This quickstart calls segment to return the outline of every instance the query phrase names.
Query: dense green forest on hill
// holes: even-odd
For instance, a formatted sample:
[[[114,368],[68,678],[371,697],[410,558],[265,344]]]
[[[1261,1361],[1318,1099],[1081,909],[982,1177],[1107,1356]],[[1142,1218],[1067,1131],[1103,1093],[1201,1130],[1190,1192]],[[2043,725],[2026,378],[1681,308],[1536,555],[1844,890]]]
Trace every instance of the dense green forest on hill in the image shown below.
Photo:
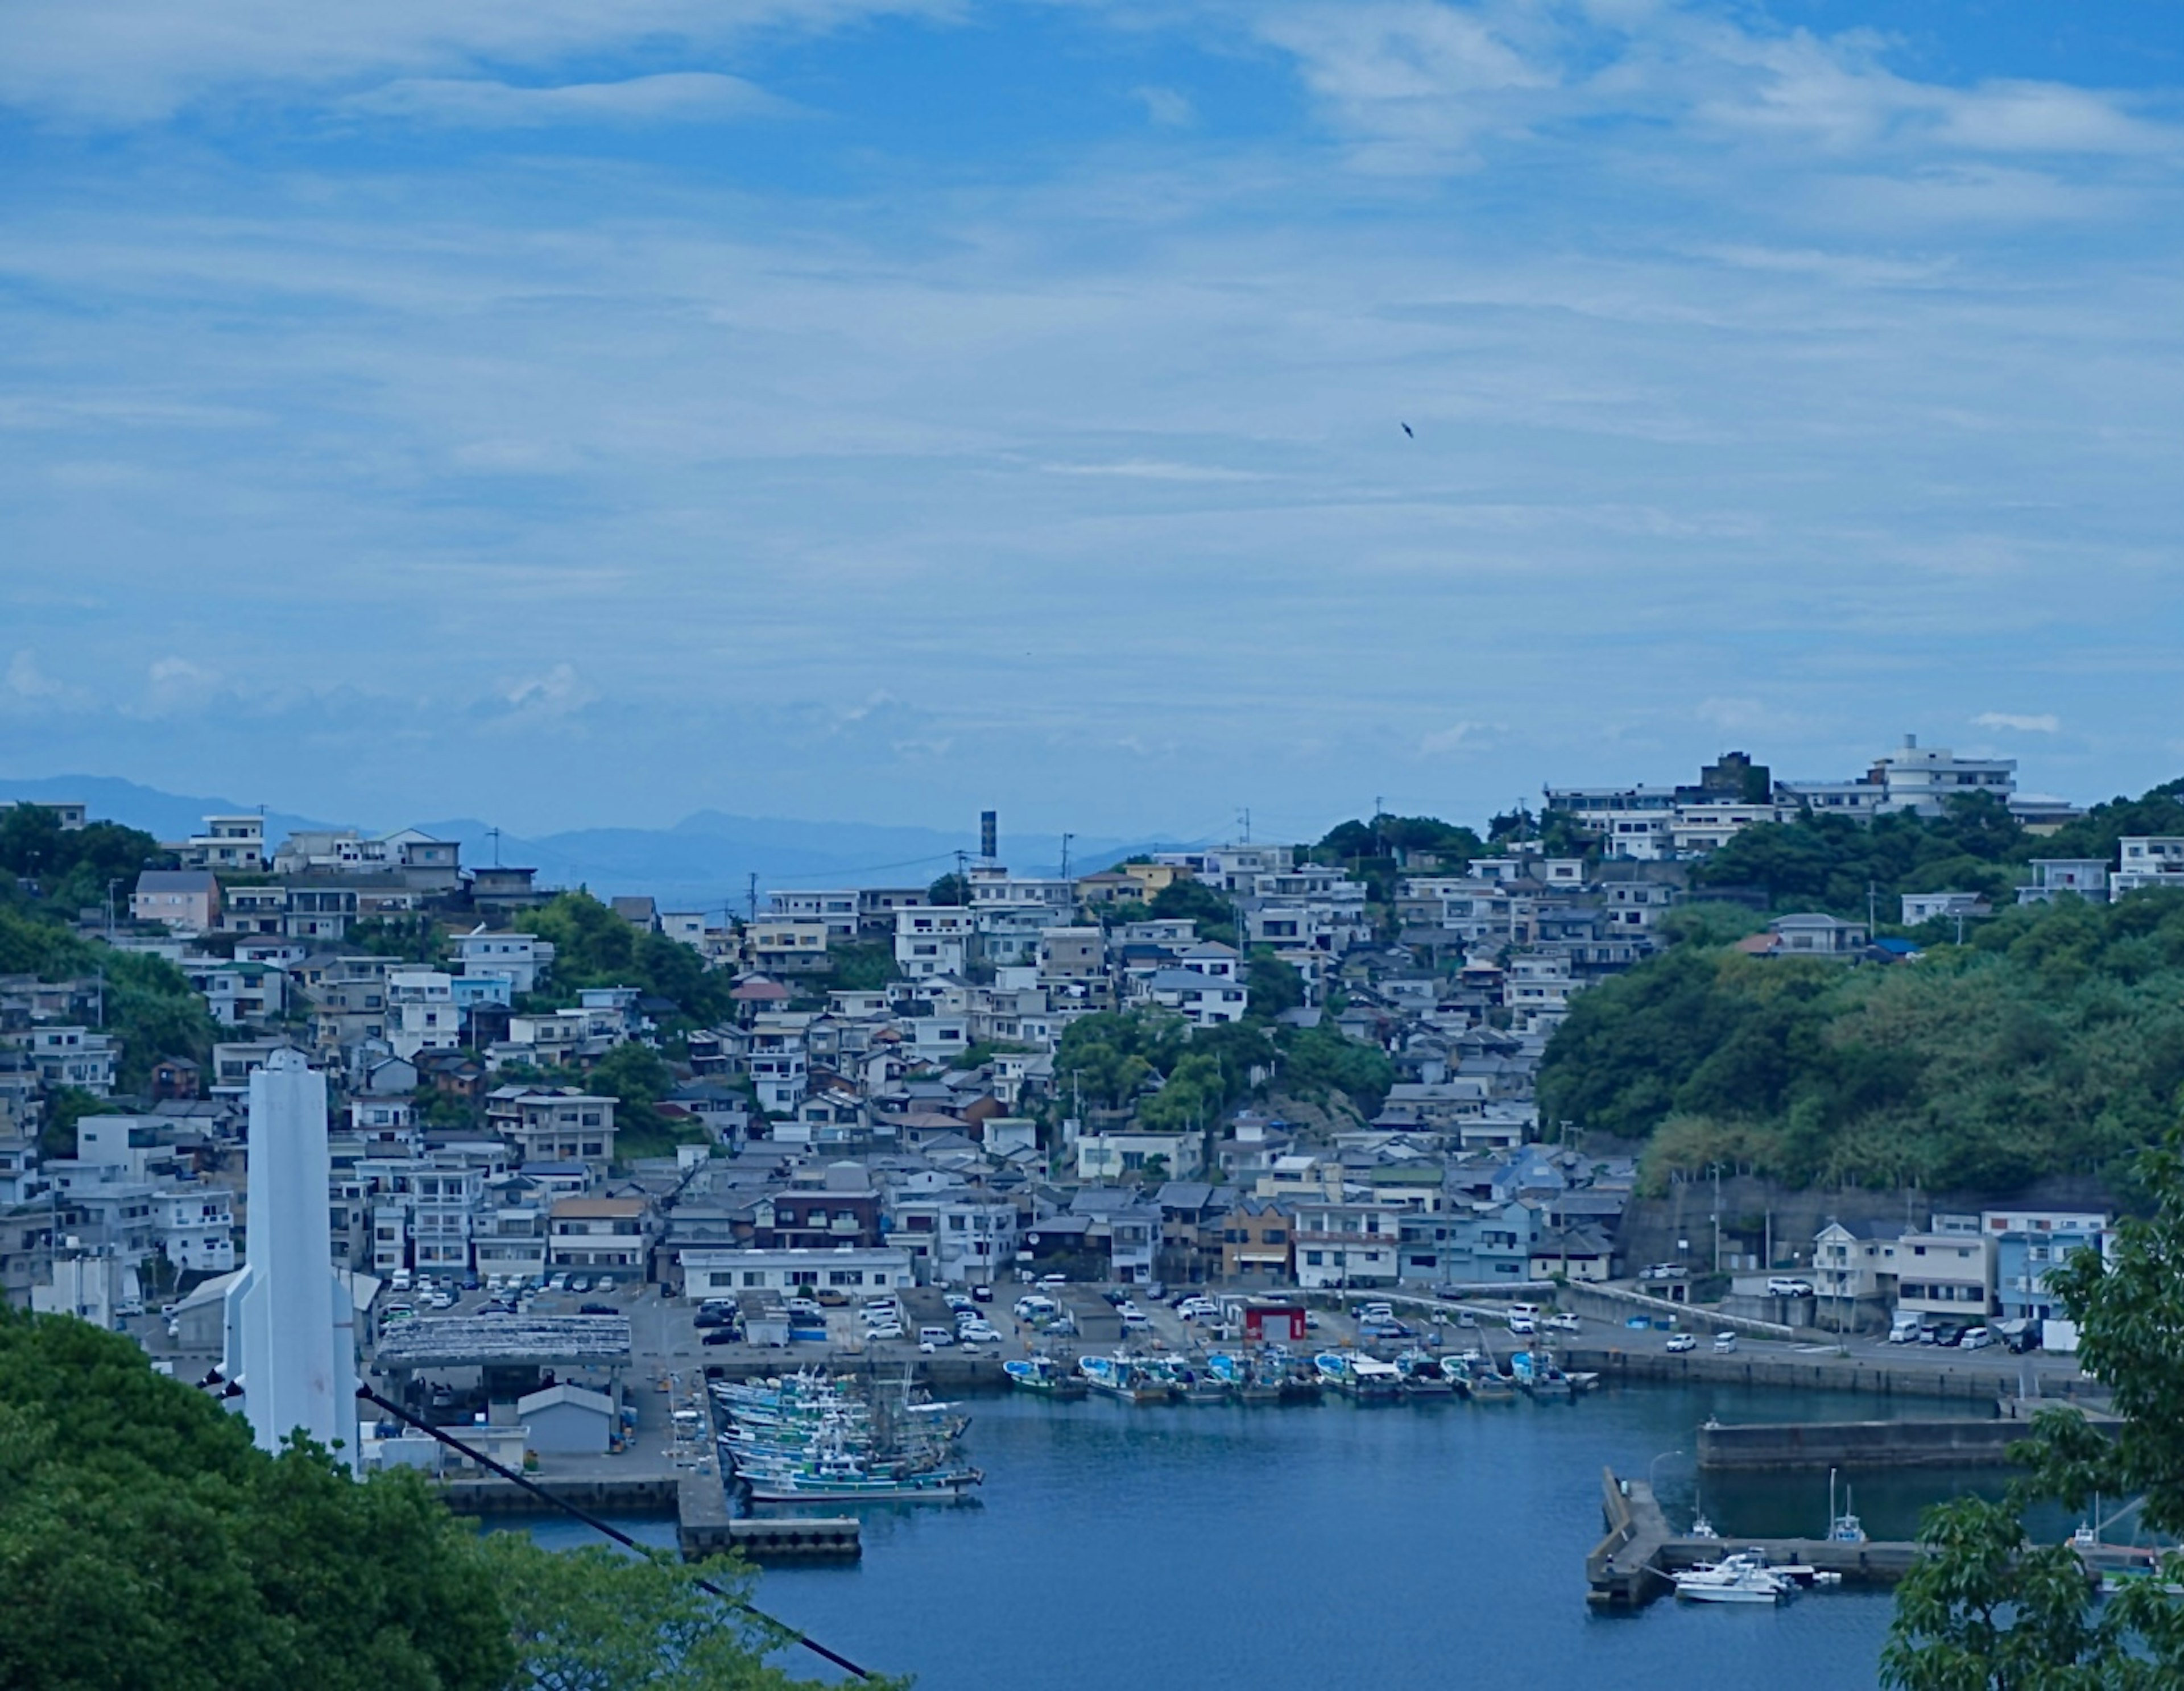
[[[1909,964],[1863,966],[1747,956],[1695,929],[1692,939],[1578,998],[1548,1049],[1540,1085],[1543,1119],[1648,1141],[1647,1168],[1655,1179],[1721,1162],[1799,1184],[2009,1189],[2049,1173],[2114,1174],[2176,1119],[2184,1090],[2184,899],[2149,891],[2108,907],[2068,899],[2049,907],[2013,907],[1970,930],[1965,946],[1935,946]]]

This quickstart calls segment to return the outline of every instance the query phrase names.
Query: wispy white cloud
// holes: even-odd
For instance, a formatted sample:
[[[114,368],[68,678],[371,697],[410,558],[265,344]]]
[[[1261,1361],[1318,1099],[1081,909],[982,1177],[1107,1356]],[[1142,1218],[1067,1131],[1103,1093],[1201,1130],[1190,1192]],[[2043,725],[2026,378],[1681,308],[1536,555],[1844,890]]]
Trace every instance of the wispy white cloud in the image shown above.
[[[1974,727],[2053,736],[2061,731],[2059,717],[2051,713],[2032,715],[2001,712],[1989,711],[1980,713],[1970,719]]]
[[[1429,733],[1420,739],[1418,749],[1420,754],[1428,756],[1441,756],[1459,751],[1474,751],[1479,749],[1482,741],[1494,732],[1487,725],[1470,721],[1459,721],[1440,729]]]
[[[1196,124],[1197,114],[1193,102],[1178,89],[1156,85],[1144,85],[1133,89],[1133,95],[1144,107],[1148,121],[1158,127],[1186,128]]]
[[[1048,473],[1067,476],[1115,477],[1156,482],[1208,483],[1251,482],[1264,479],[1262,473],[1226,467],[1159,460],[1134,459],[1108,463],[1050,463],[1040,466]]]
[[[58,697],[64,691],[64,684],[45,672],[33,651],[22,648],[13,655],[6,676],[7,687],[19,699],[28,700],[51,700]]]
[[[376,0],[363,6],[293,6],[279,0],[201,0],[181,8],[157,0],[16,0],[0,10],[0,105],[80,124],[145,124],[216,94],[296,103],[403,77],[434,81],[515,67],[549,68],[593,56],[674,47],[698,55],[766,31],[822,32],[858,19],[893,13],[944,20],[959,14],[964,0]]]
[[[797,109],[739,77],[707,72],[675,72],[615,81],[531,87],[471,78],[402,78],[340,101],[337,109],[346,114],[417,123],[476,128],[513,128],[595,122],[626,124],[721,120],[788,114]]]

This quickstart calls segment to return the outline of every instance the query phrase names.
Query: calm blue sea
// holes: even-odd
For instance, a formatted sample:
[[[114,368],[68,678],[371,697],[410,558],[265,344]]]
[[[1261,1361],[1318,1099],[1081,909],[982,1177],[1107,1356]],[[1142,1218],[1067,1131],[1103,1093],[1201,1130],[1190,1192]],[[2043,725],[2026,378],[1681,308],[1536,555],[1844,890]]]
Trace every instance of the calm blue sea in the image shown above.
[[[1100,1400],[1058,1405],[1018,1397],[973,1399],[968,1454],[988,1474],[981,1500],[962,1506],[865,1511],[865,1558],[855,1566],[770,1569],[759,1583],[760,1604],[872,1668],[914,1672],[926,1691],[1012,1685],[1050,1691],[1185,1684],[1198,1691],[1330,1691],[1330,1688],[1591,1688],[1618,1691],[1747,1686],[1776,1691],[1871,1687],[1892,1606],[1886,1594],[1814,1593],[1779,1610],[1683,1607],[1665,1600],[1635,1616],[1597,1616],[1585,1604],[1582,1558],[1600,1535],[1601,1469],[1656,1476],[1674,1519],[1691,1507],[1693,1432],[1700,1421],[1864,1418],[1936,1412],[1932,1404],[1723,1390],[1630,1388],[1563,1404],[1131,1408]],[[1819,1534],[1828,1515],[1825,1475],[1710,1487],[1702,1501],[1725,1532]],[[1920,1505],[1967,1477],[1925,1476],[1860,1484],[1856,1505],[1875,1538],[1910,1535]],[[653,1521],[640,1536],[671,1543],[671,1525]],[[575,1543],[559,1525],[540,1538]]]

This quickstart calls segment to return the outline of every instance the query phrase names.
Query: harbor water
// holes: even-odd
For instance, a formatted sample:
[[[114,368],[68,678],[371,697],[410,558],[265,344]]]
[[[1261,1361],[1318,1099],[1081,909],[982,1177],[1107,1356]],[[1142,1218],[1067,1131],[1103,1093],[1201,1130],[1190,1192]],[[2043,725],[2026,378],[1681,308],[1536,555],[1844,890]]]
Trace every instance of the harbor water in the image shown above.
[[[760,1605],[873,1669],[916,1674],[925,1690],[1014,1683],[1048,1691],[1113,1691],[1117,1685],[1192,1684],[1195,1691],[1323,1691],[1329,1687],[1597,1687],[1628,1691],[1744,1684],[1781,1691],[1872,1687],[1892,1606],[1886,1592],[1812,1593],[1780,1609],[1653,1606],[1636,1614],[1596,1614],[1585,1604],[1583,1556],[1601,1535],[1601,1470],[1655,1477],[1673,1520],[1687,1520],[1695,1500],[1694,1433],[1701,1421],[1873,1418],[1932,1412],[1927,1403],[1719,1389],[1630,1387],[1563,1404],[1129,1407],[1104,1399],[1056,1404],[1019,1396],[972,1398],[967,1450],[988,1476],[977,1502],[950,1506],[866,1507],[861,1563],[769,1568],[758,1588]],[[1699,1499],[1727,1534],[1820,1534],[1827,1520],[1825,1475],[1711,1480]],[[1872,1537],[1909,1537],[1924,1503],[1969,1485],[1999,1487],[1991,1471],[1861,1476],[1856,1504]],[[536,1529],[549,1543],[577,1543],[582,1531],[557,1523]],[[671,1543],[671,1525],[653,1521],[640,1535]]]

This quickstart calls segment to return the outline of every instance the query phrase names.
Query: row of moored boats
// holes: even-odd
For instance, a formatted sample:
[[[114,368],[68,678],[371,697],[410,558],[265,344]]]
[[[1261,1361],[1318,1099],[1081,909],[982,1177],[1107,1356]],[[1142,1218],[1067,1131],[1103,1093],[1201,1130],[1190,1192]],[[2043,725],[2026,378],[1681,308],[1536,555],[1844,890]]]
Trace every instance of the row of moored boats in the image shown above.
[[[893,1390],[808,1371],[766,1380],[712,1384],[722,1465],[755,1504],[952,1500],[983,1482],[983,1474],[962,1459],[960,1444],[969,1421],[952,1404],[918,1399],[906,1381]]]
[[[1518,1352],[1507,1372],[1477,1351],[1447,1356],[1413,1348],[1388,1360],[1351,1350],[1329,1350],[1306,1357],[1275,1344],[1252,1350],[1214,1349],[1195,1358],[1178,1355],[1086,1354],[1072,1367],[1047,1355],[1006,1362],[1003,1368],[1016,1387],[1057,1398],[1095,1393],[1137,1404],[1183,1402],[1275,1404],[1318,1401],[1327,1392],[1368,1403],[1468,1398],[1487,1401],[1511,1400],[1519,1393],[1563,1400],[1596,1383],[1596,1376],[1566,1373],[1545,1353]]]

